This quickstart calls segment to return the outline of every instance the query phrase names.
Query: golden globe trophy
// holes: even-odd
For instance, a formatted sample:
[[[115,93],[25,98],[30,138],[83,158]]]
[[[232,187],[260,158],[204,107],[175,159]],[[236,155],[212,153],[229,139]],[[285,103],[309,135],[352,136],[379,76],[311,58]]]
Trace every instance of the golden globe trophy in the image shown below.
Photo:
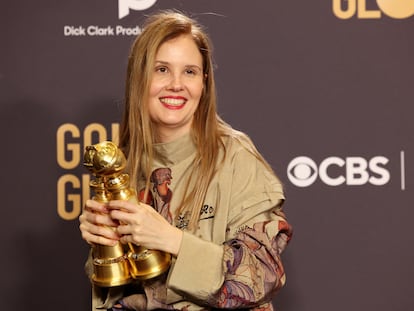
[[[130,243],[126,246],[118,243],[114,246],[109,246],[96,244],[92,246],[92,255],[94,271],[92,278],[92,282],[98,286],[107,287],[120,286],[128,283],[135,279],[140,280],[145,280],[158,276],[164,272],[169,268],[171,260],[171,255],[162,251],[152,250]],[[94,194],[93,199],[100,202],[106,203],[112,200],[125,200],[137,203],[137,197],[135,191],[129,187],[129,175],[123,172],[126,165],[126,158],[122,151],[113,143],[109,141],[105,141],[100,143],[86,147],[84,158],[84,165],[96,179],[90,181],[90,187]]]

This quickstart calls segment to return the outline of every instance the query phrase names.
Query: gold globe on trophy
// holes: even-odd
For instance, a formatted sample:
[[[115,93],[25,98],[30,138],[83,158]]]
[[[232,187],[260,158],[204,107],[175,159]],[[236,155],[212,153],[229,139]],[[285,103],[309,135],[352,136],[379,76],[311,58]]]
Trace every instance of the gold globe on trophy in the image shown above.
[[[141,246],[132,244],[124,245],[118,242],[115,246],[109,246],[96,244],[92,246],[92,255],[94,271],[92,278],[92,282],[98,286],[109,287],[124,285],[134,280],[145,280],[156,277],[163,273],[169,268],[171,260],[171,255],[161,251],[147,249]],[[123,172],[126,165],[126,158],[122,151],[113,143],[109,141],[105,141],[100,143],[86,147],[84,155],[84,165],[96,179],[90,181],[90,187],[94,194],[93,199],[100,202],[106,203],[112,200],[124,200],[136,203],[138,202],[135,190],[129,187],[129,175]]]

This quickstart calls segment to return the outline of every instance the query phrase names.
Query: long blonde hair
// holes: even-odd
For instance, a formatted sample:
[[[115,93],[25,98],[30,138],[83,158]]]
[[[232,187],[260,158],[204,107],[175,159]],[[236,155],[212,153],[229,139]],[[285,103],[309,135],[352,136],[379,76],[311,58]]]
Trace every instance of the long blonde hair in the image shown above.
[[[231,136],[235,137],[263,162],[267,164],[257,151],[247,136],[240,132],[234,130],[217,115],[216,90],[214,76],[212,56],[212,46],[208,36],[201,26],[193,19],[181,13],[174,11],[163,11],[148,18],[142,32],[133,43],[129,56],[127,72],[125,96],[125,109],[120,131],[120,146],[128,158],[128,168],[131,178],[131,186],[137,188],[137,180],[146,180],[146,194],[149,190],[153,156],[154,133],[148,111],[148,92],[151,81],[156,53],[162,44],[167,41],[182,35],[191,35],[202,56],[203,62],[203,69],[205,78],[203,92],[193,120],[191,134],[197,150],[191,177],[187,182],[185,194],[177,213],[189,212],[190,216],[188,229],[195,230],[208,187],[220,164],[219,154],[225,155],[223,136]],[[189,186],[196,183],[196,187]],[[224,153],[218,151],[223,149]]]

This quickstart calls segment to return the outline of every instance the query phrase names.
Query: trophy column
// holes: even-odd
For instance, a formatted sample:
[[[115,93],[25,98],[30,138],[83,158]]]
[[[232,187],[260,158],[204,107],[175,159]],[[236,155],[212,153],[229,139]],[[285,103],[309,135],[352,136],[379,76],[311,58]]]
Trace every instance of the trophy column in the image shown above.
[[[96,244],[92,246],[92,255],[94,272],[91,278],[92,282],[97,285],[103,287],[111,287],[123,285],[131,282],[132,280],[129,271],[129,262],[125,253],[124,246],[119,242],[114,246],[109,246]],[[90,182],[90,187],[94,194],[93,199],[99,202],[106,203],[111,200],[111,194],[106,187],[105,176],[101,176],[93,171],[97,168],[89,165],[92,159],[88,157],[95,154],[96,150],[88,149],[87,153],[85,153],[85,165],[92,171],[96,178]]]

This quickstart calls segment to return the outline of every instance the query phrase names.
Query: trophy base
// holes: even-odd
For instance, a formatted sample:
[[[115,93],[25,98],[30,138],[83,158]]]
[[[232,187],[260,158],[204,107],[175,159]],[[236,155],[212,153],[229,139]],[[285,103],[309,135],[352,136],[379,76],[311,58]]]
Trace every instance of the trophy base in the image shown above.
[[[131,266],[130,273],[133,278],[137,280],[145,280],[153,278],[158,276],[162,274],[168,270],[171,262],[171,255],[160,251],[152,250],[148,250],[146,249],[138,253],[134,252],[133,253],[129,253],[128,257]]]
[[[111,279],[106,279],[106,280],[99,277],[98,278],[95,274],[93,275],[92,276],[92,282],[96,285],[100,287],[113,287],[125,285],[131,283],[132,280],[130,278],[126,279],[121,279],[117,280]]]
[[[129,283],[132,281],[131,277],[129,273],[129,267],[128,262],[125,258],[119,259],[119,257],[117,262],[96,264],[94,266],[94,273],[91,278],[92,282],[96,285],[102,287],[111,287],[124,285]]]

